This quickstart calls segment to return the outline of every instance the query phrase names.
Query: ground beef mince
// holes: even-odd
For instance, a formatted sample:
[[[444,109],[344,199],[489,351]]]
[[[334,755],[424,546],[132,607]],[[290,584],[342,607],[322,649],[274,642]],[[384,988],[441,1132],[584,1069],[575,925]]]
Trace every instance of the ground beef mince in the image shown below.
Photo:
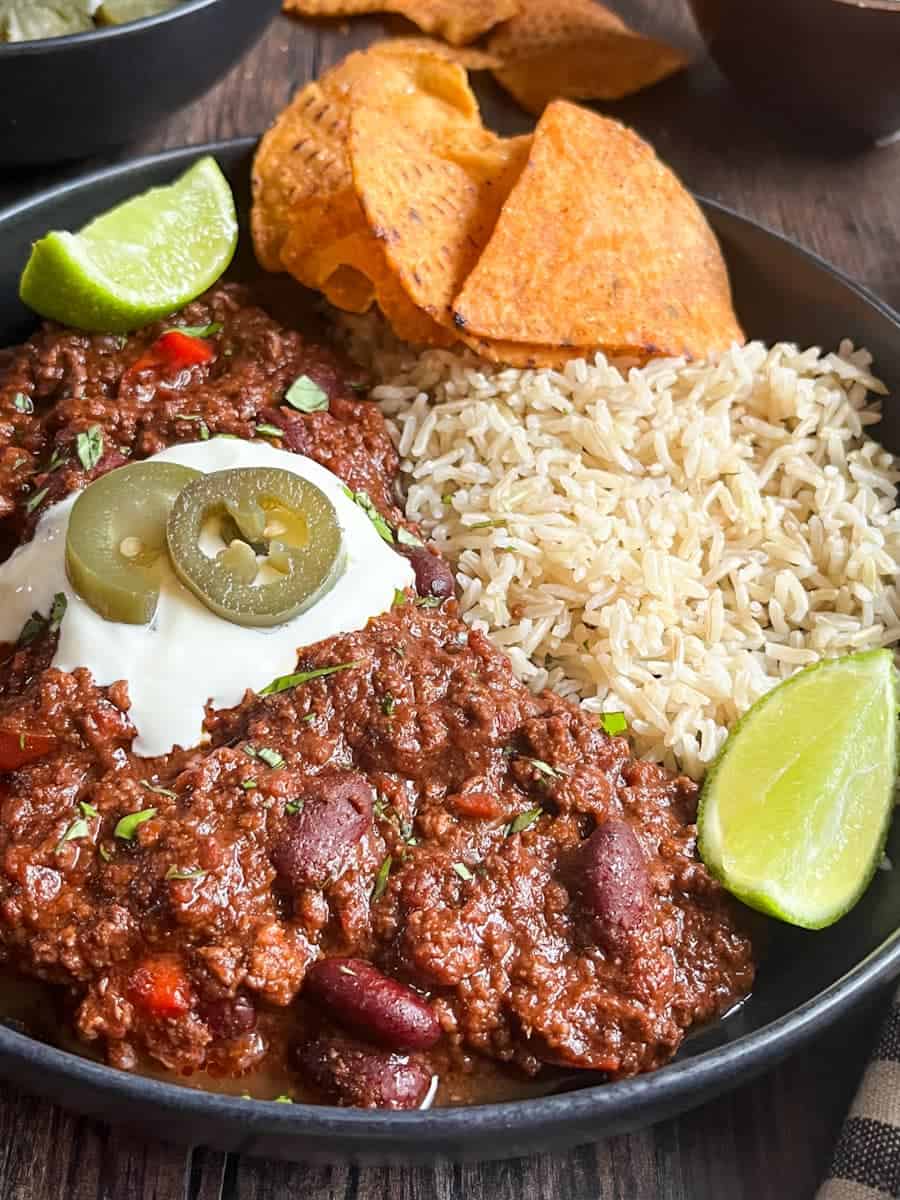
[[[55,636],[47,631],[8,653],[0,671],[0,731],[45,736],[43,757],[0,776],[0,956],[7,967],[59,987],[77,1035],[119,1067],[201,1074],[205,1082],[273,1070],[299,1095],[353,1105],[399,1109],[419,1105],[440,1078],[438,1100],[471,1100],[497,1095],[490,1075],[540,1078],[561,1068],[588,1068],[614,1079],[655,1068],[672,1057],[690,1025],[717,1017],[748,992],[753,978],[752,948],[742,915],[696,859],[694,784],[631,757],[626,737],[608,737],[591,716],[552,694],[534,696],[514,679],[507,658],[458,620],[442,560],[434,559],[420,592],[358,631],[301,651],[299,670],[352,664],[279,694],[207,714],[208,744],[152,760],[134,756],[126,685],[97,689],[86,670],[65,673],[51,667]],[[167,324],[123,340],[48,328],[0,360],[0,505],[9,541],[29,534],[24,501],[47,488],[35,510],[86,482],[73,439],[94,423],[104,432],[104,457],[92,474],[208,432],[250,437],[259,422],[282,428],[284,446],[315,458],[372,498],[391,520],[396,458],[376,407],[355,398],[335,357],[271,320],[234,287],[219,287],[167,325],[221,323],[211,360],[170,377],[131,368]],[[304,415],[283,404],[285,390],[305,373],[329,395],[329,411]],[[127,839],[113,835],[123,815],[150,810]]]

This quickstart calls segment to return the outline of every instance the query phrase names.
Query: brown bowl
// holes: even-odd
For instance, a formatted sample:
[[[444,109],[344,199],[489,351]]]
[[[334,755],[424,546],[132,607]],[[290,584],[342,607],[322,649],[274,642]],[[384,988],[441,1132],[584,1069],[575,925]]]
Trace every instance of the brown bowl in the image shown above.
[[[741,92],[788,118],[793,126],[814,130],[839,140],[871,141],[883,139],[900,130],[900,0],[688,0],[710,53],[722,71]]]

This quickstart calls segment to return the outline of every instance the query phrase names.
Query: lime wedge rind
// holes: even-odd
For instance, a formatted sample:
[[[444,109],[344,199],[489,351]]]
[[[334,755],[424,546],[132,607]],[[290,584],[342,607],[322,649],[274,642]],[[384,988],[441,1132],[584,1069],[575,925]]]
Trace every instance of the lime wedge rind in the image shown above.
[[[121,203],[90,222],[78,234],[54,230],[35,243],[20,282],[20,298],[42,316],[91,332],[126,333],[172,313],[209,288],[229,266],[237,247],[238,225],[232,192],[216,161],[208,156],[199,160],[172,185],[156,188]]]
[[[701,795],[698,817],[698,849],[709,870],[727,889],[750,907],[803,928],[818,929],[831,924],[852,908],[869,885],[882,857],[892,815],[897,771],[898,677],[890,650],[875,650],[823,661],[794,675],[760,699],[739,721],[708,772]]]

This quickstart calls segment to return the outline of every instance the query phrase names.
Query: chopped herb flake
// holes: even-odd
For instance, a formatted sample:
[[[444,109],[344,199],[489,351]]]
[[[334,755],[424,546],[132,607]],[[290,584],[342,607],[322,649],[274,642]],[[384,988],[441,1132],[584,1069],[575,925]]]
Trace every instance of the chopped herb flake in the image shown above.
[[[78,804],[85,818],[95,818],[99,817],[99,813],[95,806],[87,802],[82,801]]]
[[[248,743],[242,747],[243,752],[248,756],[252,758],[258,758],[258,753],[256,749],[253,745]]]
[[[43,633],[47,626],[48,622],[41,614],[35,611],[31,615],[26,621],[17,640],[17,645],[21,647],[29,645],[39,636]]]
[[[393,864],[393,858],[389,854],[382,862],[376,876],[371,895],[371,900],[374,902],[380,899],[386,890],[390,874]]]
[[[44,487],[30,497],[24,505],[26,513],[31,514],[42,502],[48,493],[49,489]]]
[[[106,846],[101,844],[98,848],[98,851],[102,859],[106,862],[110,862],[112,858],[112,853]]]
[[[507,523],[505,518],[495,518],[483,520],[472,524],[466,527],[471,530],[477,530],[486,528],[503,526]]]
[[[328,667],[325,667],[276,678],[259,693],[262,696],[274,695],[303,684],[316,678],[328,676],[332,674],[362,665],[362,661],[355,661]]]
[[[254,433],[269,436],[280,439],[284,436],[284,430],[270,423],[255,424]]]
[[[56,633],[59,629],[67,609],[67,598],[64,593],[58,592],[54,596],[49,615],[48,628],[49,633]]]
[[[13,397],[13,403],[16,410],[22,413],[29,414],[33,413],[34,409],[34,405],[30,398],[20,392],[16,392]]]
[[[442,598],[429,595],[427,596],[417,598],[415,602],[416,606],[423,608],[434,608],[438,607],[443,603]]]
[[[172,798],[177,798],[177,793],[160,785],[157,785],[147,780],[140,780],[141,786],[153,793]]]
[[[187,326],[175,327],[171,330],[167,330],[164,332],[178,332],[185,335],[198,338],[207,338],[219,333],[223,330],[224,326],[221,322],[213,322],[204,326]]]
[[[350,389],[356,393],[367,393],[370,389],[370,385],[364,381],[351,381],[349,384]]]
[[[560,772],[555,769],[544,761],[534,758],[528,758],[527,761],[541,774],[548,778],[557,779],[561,777]]]
[[[600,715],[599,720],[600,725],[608,735],[613,736],[626,731],[628,726],[624,713],[620,711],[604,713]]]
[[[391,693],[386,693],[381,705],[383,713],[389,717],[393,715],[396,707],[395,699]]]
[[[243,790],[248,791],[255,790],[258,786],[257,781],[252,778],[247,778],[242,780],[240,785]]]
[[[440,498],[442,503],[446,506],[451,506],[453,498],[453,493],[443,493]]]
[[[400,589],[395,589],[392,603],[392,607],[397,607],[402,606],[406,603],[407,597],[406,592]]]
[[[453,869],[455,872],[462,880],[467,882],[472,880],[474,876],[464,862],[457,862],[453,864]]]
[[[275,749],[268,747],[262,747],[257,752],[258,758],[268,766],[273,769],[279,769],[285,766],[285,760],[281,754]]]
[[[292,801],[285,804],[285,812],[289,815],[296,815],[303,810],[303,801]]]
[[[89,836],[90,828],[87,821],[83,818],[76,818],[69,826],[61,838],[56,848],[58,852],[62,847],[67,842]]]
[[[276,1103],[293,1104],[293,1099],[289,1096],[283,1094],[275,1098],[274,1102]]]
[[[171,865],[164,877],[168,880],[182,880],[199,879],[205,877],[208,872],[200,868],[193,868],[184,870]]]
[[[310,712],[303,717],[302,720],[303,723],[310,724],[315,720],[316,715],[314,712]]]
[[[396,532],[397,540],[399,544],[412,547],[423,547],[424,543],[415,535],[400,525]]]
[[[543,809],[538,806],[516,816],[508,825],[506,830],[507,836],[523,832],[532,826],[540,817],[543,813]]]
[[[209,440],[210,436],[210,432],[207,424],[202,416],[194,414],[183,414],[180,419],[191,422],[196,422],[198,426],[198,436],[201,441]]]
[[[114,836],[124,840],[132,840],[138,828],[144,823],[156,816],[157,808],[150,808],[141,811],[129,814],[120,819],[114,830]]]
[[[368,494],[364,491],[354,492],[345,487],[345,492],[367,515],[381,538],[390,544],[394,543],[394,536],[391,528],[378,511]]]
[[[54,450],[47,468],[48,473],[56,470],[67,460],[68,455],[64,447],[56,447]]]
[[[302,375],[294,381],[285,394],[285,400],[292,407],[298,411],[305,413],[311,413],[321,411],[327,411],[329,407],[328,397],[324,390],[306,375]]]
[[[87,431],[80,432],[76,438],[76,453],[85,471],[92,471],[102,457],[104,444],[103,434],[100,426],[95,424],[89,427]]]

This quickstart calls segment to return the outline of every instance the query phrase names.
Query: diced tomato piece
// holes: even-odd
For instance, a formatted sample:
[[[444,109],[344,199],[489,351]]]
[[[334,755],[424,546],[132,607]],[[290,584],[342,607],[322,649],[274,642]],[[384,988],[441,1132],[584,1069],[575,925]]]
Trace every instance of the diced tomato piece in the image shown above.
[[[214,350],[206,340],[174,330],[170,330],[160,336],[129,368],[127,374],[134,373],[149,369],[156,369],[175,372],[190,366],[206,363],[214,358]]]
[[[59,741],[54,735],[48,734],[0,729],[0,771],[11,771],[35,761],[47,755],[57,747]]]
[[[128,993],[133,1003],[156,1018],[177,1017],[189,1011],[191,1004],[191,988],[186,973],[177,957],[164,955],[145,960],[136,967],[129,982]]]
[[[499,817],[503,811],[496,798],[489,793],[483,791],[460,792],[448,798],[448,804],[459,816],[486,819],[493,819]]]

